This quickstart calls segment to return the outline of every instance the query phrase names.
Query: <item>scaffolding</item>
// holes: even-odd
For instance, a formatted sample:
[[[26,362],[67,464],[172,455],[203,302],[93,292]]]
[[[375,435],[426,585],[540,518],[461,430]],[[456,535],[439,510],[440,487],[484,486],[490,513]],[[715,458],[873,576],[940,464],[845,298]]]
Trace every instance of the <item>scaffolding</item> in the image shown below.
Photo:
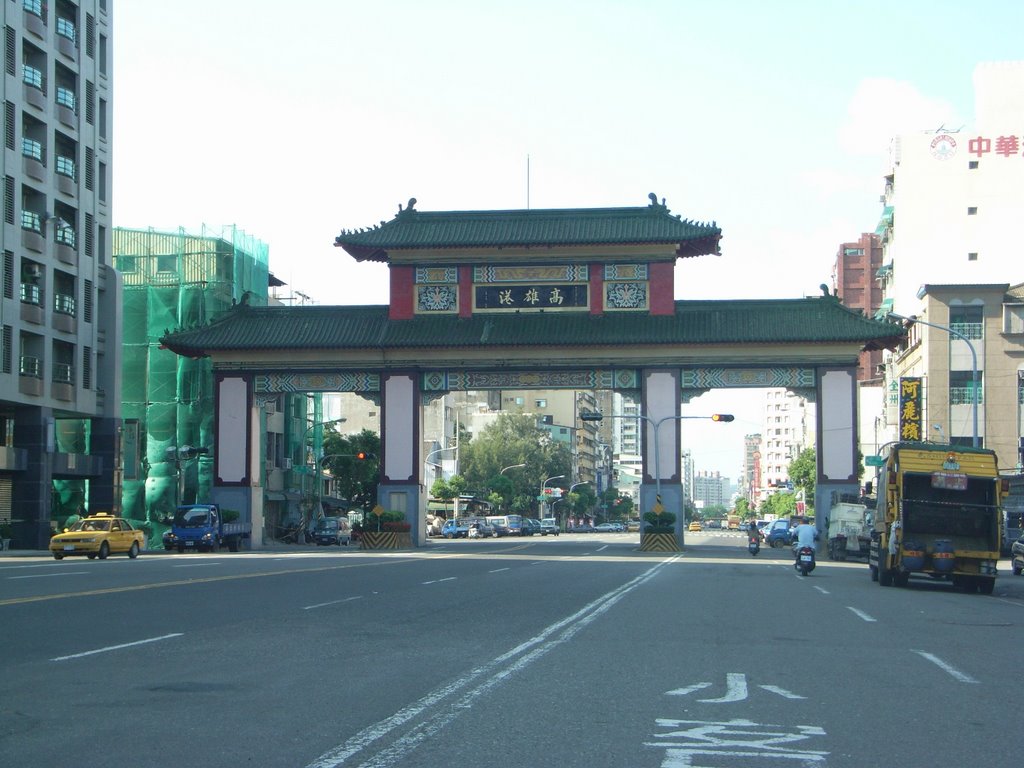
[[[190,359],[160,348],[159,339],[169,331],[205,325],[236,303],[268,304],[268,246],[234,226],[216,229],[204,225],[199,234],[141,229],[114,228],[113,235],[113,264],[123,276],[123,415],[128,443],[138,448],[125,453],[122,490],[123,516],[152,524],[168,518],[177,504],[209,499],[213,476],[214,380],[209,359]],[[197,455],[188,448],[206,448],[208,453]]]

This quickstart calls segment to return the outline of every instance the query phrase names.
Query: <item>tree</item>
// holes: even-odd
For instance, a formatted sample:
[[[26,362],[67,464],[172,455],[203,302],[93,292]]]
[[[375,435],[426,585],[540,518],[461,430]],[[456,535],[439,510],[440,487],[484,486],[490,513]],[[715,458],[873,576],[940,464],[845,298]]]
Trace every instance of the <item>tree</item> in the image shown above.
[[[796,498],[794,493],[776,493],[767,497],[762,503],[760,509],[761,516],[773,515],[777,518],[786,518],[796,513]]]
[[[502,413],[497,419],[468,442],[464,440],[460,446],[460,469],[470,488],[482,495],[484,491],[497,490],[490,482],[497,476],[508,478],[512,486],[507,492],[499,491],[512,511],[523,514],[531,513],[536,507],[541,485],[547,478],[564,475],[566,486],[571,474],[571,454],[567,444],[552,441],[549,432],[537,426],[536,416]],[[500,471],[519,464],[526,466],[509,469],[503,476]]]
[[[432,485],[430,489],[430,495],[432,498],[439,499],[447,503],[455,498],[456,494],[449,484],[442,478],[438,478]],[[447,518],[447,506],[444,513]]]
[[[788,466],[788,474],[793,483],[794,487],[803,491],[806,504],[808,509],[813,508],[816,485],[817,470],[816,453],[815,448],[811,447],[803,450]]]
[[[742,519],[750,518],[754,516],[751,511],[749,501],[745,498],[739,498],[736,503],[735,508],[735,514],[738,515]]]
[[[339,494],[348,500],[352,506],[368,512],[377,504],[379,479],[379,465],[380,439],[378,434],[366,429],[355,435],[343,435],[333,429],[324,434],[322,465],[335,479]],[[360,454],[365,455],[363,459],[356,458]]]

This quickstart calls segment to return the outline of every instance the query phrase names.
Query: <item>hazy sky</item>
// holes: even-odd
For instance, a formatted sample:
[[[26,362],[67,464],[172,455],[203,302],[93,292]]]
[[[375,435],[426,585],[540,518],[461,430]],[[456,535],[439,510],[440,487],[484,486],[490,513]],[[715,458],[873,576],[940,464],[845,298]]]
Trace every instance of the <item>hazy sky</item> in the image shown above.
[[[113,218],[115,226],[168,228],[234,224],[269,245],[272,272],[321,304],[387,303],[386,271],[382,266],[356,263],[332,242],[341,229],[367,227],[389,219],[413,196],[420,210],[509,209],[559,207],[642,206],[653,191],[683,218],[717,222],[723,229],[722,256],[682,260],[677,265],[677,299],[814,296],[829,278],[838,244],[877,227],[889,139],[899,131],[970,125],[973,113],[972,71],[979,61],[1021,58],[1024,4],[1015,0],[850,2],[785,0],[509,2],[307,0],[290,6],[267,0],[122,0],[114,4],[114,101]],[[737,445],[728,443],[728,461],[711,460],[717,438],[702,444],[696,467],[737,475]],[[741,447],[742,433],[760,430],[756,409],[730,427]]]

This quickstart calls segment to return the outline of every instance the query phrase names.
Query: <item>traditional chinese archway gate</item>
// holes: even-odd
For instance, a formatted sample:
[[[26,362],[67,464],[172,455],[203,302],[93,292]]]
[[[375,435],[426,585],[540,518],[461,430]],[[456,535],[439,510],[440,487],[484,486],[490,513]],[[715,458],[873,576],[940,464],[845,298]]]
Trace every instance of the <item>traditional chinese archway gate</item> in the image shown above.
[[[425,400],[451,390],[511,388],[617,389],[639,392],[643,415],[641,511],[652,508],[657,485],[666,509],[677,511],[683,507],[679,429],[656,430],[654,424],[680,416],[680,402],[713,387],[787,387],[816,397],[819,498],[833,490],[857,490],[856,363],[862,349],[894,346],[904,336],[902,327],[870,319],[841,305],[834,295],[788,300],[674,301],[674,268],[678,259],[718,253],[719,227],[683,220],[652,194],[649,206],[630,208],[442,212],[418,212],[414,199],[390,221],[366,230],[341,232],[335,243],[357,259],[387,262],[391,274],[389,306],[236,307],[207,326],[168,334],[161,343],[181,355],[212,357],[216,380],[215,501],[245,511],[260,532],[263,514],[260,413],[263,401],[281,392],[354,391],[380,400],[382,449],[379,499],[384,508],[404,511],[413,528],[413,541],[422,541],[425,506],[420,407]],[[677,516],[677,537],[682,540],[682,515]],[[656,478],[654,454],[661,455]]]

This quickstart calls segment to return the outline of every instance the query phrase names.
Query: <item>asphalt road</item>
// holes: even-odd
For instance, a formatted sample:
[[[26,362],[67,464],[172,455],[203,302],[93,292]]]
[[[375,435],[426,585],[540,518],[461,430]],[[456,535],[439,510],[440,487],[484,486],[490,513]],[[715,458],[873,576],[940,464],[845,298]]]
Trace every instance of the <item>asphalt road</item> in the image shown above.
[[[477,768],[482,765],[583,767],[959,765],[1020,766],[1013,680],[1024,620],[1024,581],[1002,569],[993,597],[959,594],[943,583],[913,579],[909,588],[882,588],[869,580],[866,564],[821,562],[810,578],[796,576],[784,550],[765,550],[751,559],[740,535],[688,533],[686,552],[674,556],[639,553],[636,534],[595,534],[523,539],[436,541],[413,553],[366,553],[353,549],[298,548],[271,553],[144,555],[137,560],[0,558],[0,766],[279,766],[317,768],[341,766]]]

